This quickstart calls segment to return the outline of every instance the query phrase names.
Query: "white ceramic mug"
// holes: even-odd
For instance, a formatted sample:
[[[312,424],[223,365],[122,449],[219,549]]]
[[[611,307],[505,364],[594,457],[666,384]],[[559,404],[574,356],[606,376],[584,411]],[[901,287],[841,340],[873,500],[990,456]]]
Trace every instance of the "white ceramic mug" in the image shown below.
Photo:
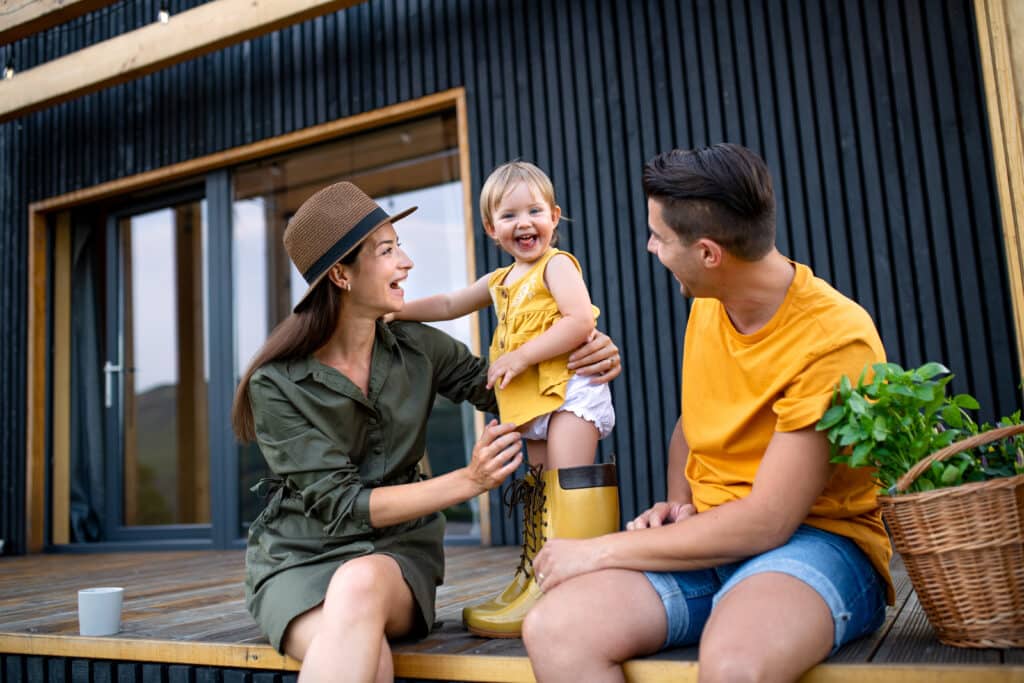
[[[80,635],[87,636],[100,636],[113,635],[119,632],[124,589],[120,587],[99,587],[78,590],[78,610],[80,630]]]

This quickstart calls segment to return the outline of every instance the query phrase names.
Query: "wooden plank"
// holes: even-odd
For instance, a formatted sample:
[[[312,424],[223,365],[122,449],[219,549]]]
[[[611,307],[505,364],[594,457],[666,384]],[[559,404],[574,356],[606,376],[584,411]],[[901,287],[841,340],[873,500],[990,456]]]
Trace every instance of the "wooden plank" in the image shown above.
[[[890,570],[893,579],[896,596],[895,604],[888,607],[884,623],[876,632],[867,636],[847,644],[828,660],[831,663],[866,663],[871,661],[880,644],[884,641],[891,631],[899,616],[906,607],[913,590],[900,555],[895,555],[891,563]]]
[[[1024,64],[1014,64],[1010,46],[1010,39],[1005,0],[974,0],[979,47],[992,145],[993,158],[1003,229],[1003,233],[1017,337],[1018,367],[1024,375],[1024,268],[1024,145],[1018,99],[1013,80],[1014,65],[1019,70],[1024,68]],[[1024,39],[1023,35],[1018,37],[1018,44]]]
[[[156,662],[277,671],[296,671],[300,664],[272,651],[245,608],[243,591],[244,557],[240,550],[78,555],[37,555],[0,561],[0,654]],[[493,640],[475,637],[461,628],[460,609],[500,589],[517,554],[517,548],[447,548],[448,581],[438,591],[438,616],[444,624],[424,641],[395,643],[396,675],[409,678],[487,681],[534,681],[521,639]],[[1017,657],[1005,666],[976,666],[927,660],[905,665],[830,662],[815,668],[802,680],[814,683],[849,683],[866,680],[901,681],[907,683],[962,680],[987,682],[1024,681],[1024,668]],[[87,638],[78,636],[74,590],[87,585],[124,585],[126,593],[121,632],[117,637]],[[697,681],[696,647],[675,649],[625,664],[626,680],[652,682]]]
[[[31,35],[51,28],[103,7],[114,4],[117,0],[36,0],[29,2],[22,0],[0,0],[0,44],[9,44]]]
[[[167,24],[157,22],[88,47],[17,74],[12,80],[0,81],[0,123],[43,109],[79,96],[132,80],[166,67],[326,14],[342,10],[357,4],[360,0],[292,0],[288,2],[254,2],[250,0],[214,0],[173,16]]]
[[[52,436],[51,543],[63,544],[70,542],[70,493],[71,477],[70,454],[71,338],[70,324],[71,312],[71,295],[72,253],[70,211],[58,213],[54,238],[53,352],[52,365],[53,369],[52,416],[51,432]]]
[[[937,640],[933,629],[926,617],[916,595],[912,592],[906,605],[897,618],[887,638],[882,642],[875,655],[875,661],[891,663],[907,663],[924,661],[945,664],[980,664],[999,665],[1002,658],[997,650],[959,648],[943,645]]]

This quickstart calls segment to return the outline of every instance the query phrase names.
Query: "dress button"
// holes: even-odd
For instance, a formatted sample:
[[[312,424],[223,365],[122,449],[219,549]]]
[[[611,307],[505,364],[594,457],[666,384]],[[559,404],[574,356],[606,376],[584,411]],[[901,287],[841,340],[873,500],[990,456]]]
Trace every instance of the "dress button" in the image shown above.
[[[504,343],[505,342],[501,341],[499,343],[499,349],[504,349]]]
[[[502,313],[500,320],[503,322],[505,321],[506,317],[505,313]]]
[[[505,298],[507,298],[508,294],[507,290],[502,290],[502,296]]]

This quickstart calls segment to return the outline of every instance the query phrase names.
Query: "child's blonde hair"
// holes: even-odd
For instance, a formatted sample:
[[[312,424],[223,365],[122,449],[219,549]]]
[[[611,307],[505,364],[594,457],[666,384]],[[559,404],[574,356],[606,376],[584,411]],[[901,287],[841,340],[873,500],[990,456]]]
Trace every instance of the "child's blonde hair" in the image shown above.
[[[494,170],[485,181],[480,196],[480,208],[482,221],[486,227],[494,227],[491,217],[503,198],[515,184],[523,182],[540,195],[543,200],[548,203],[552,210],[556,205],[554,190],[551,180],[540,168],[529,162],[514,160],[501,165]],[[557,228],[552,240],[553,247],[557,238]]]

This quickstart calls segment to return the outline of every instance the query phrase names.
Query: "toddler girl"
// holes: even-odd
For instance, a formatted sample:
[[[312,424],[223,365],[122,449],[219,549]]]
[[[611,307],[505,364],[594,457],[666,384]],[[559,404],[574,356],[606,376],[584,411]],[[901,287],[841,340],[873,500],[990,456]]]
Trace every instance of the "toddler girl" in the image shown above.
[[[408,302],[395,318],[427,322],[452,319],[493,304],[498,319],[491,345],[488,385],[495,388],[501,421],[515,423],[526,442],[530,472],[512,495],[524,502],[524,551],[517,574],[508,588],[492,601],[464,610],[464,621],[472,632],[491,637],[518,637],[523,616],[539,595],[531,561],[546,537],[589,537],[618,530],[618,499],[613,465],[593,465],[598,440],[608,435],[614,425],[614,412],[608,385],[592,385],[586,377],[578,377],[567,368],[568,354],[590,338],[599,310],[593,306],[577,260],[569,253],[555,248],[560,212],[549,177],[531,163],[516,161],[501,165],[488,176],[481,193],[480,208],[485,232],[515,261],[488,274],[462,290]]]

